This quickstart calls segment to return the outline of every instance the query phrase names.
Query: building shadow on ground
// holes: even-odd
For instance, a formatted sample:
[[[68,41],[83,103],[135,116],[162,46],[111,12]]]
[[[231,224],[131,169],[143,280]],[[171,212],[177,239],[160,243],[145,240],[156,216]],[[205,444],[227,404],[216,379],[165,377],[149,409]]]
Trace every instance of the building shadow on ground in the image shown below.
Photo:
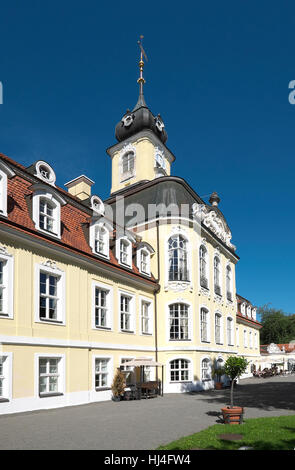
[[[245,384],[241,383],[234,388],[234,405],[237,406],[259,408],[267,411],[275,409],[290,410],[295,410],[295,382],[279,381],[272,382],[271,380],[264,383],[251,383]],[[201,391],[202,397],[201,399],[209,403],[217,403],[223,406],[230,404],[230,390],[229,388],[221,390],[213,390],[202,392]]]

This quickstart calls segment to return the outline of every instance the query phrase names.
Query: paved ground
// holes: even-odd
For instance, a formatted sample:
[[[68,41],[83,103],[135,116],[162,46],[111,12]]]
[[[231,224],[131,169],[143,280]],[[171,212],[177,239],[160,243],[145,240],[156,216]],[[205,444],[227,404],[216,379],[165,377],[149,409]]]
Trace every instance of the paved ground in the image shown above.
[[[201,430],[219,421],[220,408],[228,404],[229,396],[229,389],[219,391],[210,391],[193,394],[171,394],[153,399],[137,401],[128,401],[116,403],[111,402],[103,402],[60,409],[10,415],[0,416],[0,449],[94,449],[117,450],[154,449],[160,445]],[[263,417],[295,414],[295,375],[284,377],[276,377],[268,379],[247,379],[240,382],[235,391],[235,404],[243,405],[246,409],[245,418]]]

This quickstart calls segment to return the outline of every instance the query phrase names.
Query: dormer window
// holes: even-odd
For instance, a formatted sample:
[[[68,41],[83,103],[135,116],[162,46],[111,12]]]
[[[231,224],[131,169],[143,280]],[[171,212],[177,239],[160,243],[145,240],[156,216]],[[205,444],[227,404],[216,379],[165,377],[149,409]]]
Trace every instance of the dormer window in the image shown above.
[[[241,312],[244,317],[246,313],[245,307],[246,309],[246,305],[244,301],[241,305]]]
[[[39,228],[46,231],[56,233],[56,227],[55,229],[56,221],[56,217],[55,211],[56,207],[54,203],[50,201],[45,198],[40,198],[39,219]]]
[[[104,215],[105,211],[104,205],[102,201],[99,197],[94,195],[91,199],[91,207],[95,214]]]
[[[16,174],[5,164],[1,161],[0,162],[0,215],[8,216],[7,215],[7,179],[10,178]]]
[[[150,263],[150,259],[154,252],[153,248],[149,244],[145,242],[141,242],[137,247],[137,266],[139,270],[142,274],[150,275],[151,273]]]
[[[56,191],[46,188],[42,185],[37,184],[32,187],[33,191],[34,191],[32,201],[32,218],[35,224],[36,229],[59,238],[61,237],[61,206],[66,204],[66,202]]]
[[[35,176],[36,176],[43,181],[53,186],[55,186],[56,177],[55,173],[49,164],[43,161],[38,161],[35,165]]]
[[[118,238],[116,242],[116,256],[117,258],[119,263],[124,266],[132,267],[132,243],[131,239],[127,236],[123,236],[125,237]]]
[[[90,245],[92,249],[93,253],[109,258],[109,246],[110,232],[112,231],[113,227],[109,224],[101,219],[97,222],[97,218],[93,218],[90,227]]]

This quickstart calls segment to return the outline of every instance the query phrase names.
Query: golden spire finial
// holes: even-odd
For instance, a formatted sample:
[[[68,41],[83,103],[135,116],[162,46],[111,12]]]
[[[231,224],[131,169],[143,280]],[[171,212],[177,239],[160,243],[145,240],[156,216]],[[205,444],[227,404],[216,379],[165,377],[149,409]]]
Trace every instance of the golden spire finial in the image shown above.
[[[140,55],[139,67],[140,71],[140,76],[137,81],[140,85],[140,94],[143,94],[143,85],[145,82],[145,80],[143,76],[143,70],[144,64],[143,57],[148,61],[147,57],[142,45],[142,39],[145,37],[142,35],[141,34],[140,39],[138,42],[140,49],[141,52]]]

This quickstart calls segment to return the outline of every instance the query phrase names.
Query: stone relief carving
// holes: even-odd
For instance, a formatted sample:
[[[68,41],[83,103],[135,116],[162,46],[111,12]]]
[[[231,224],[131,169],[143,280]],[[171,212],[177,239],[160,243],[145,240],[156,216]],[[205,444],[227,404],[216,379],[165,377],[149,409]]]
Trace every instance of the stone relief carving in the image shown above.
[[[216,211],[205,205],[195,203],[192,207],[193,216],[198,219],[206,226],[221,240],[230,248],[233,250],[236,250],[236,247],[231,242],[232,235],[230,230],[228,227]]]

